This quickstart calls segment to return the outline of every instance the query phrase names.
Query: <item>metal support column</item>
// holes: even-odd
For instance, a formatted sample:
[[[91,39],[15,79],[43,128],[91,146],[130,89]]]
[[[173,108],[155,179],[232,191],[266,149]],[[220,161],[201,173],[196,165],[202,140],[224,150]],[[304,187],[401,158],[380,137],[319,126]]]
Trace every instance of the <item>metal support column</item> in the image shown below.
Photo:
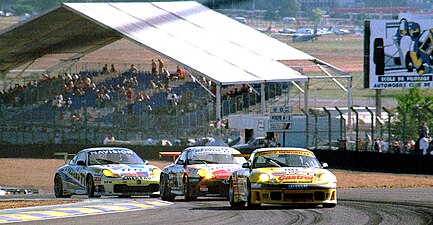
[[[222,119],[221,108],[221,84],[216,84],[216,115],[215,115],[217,119]]]
[[[356,119],[355,129],[356,129],[355,133],[356,137],[355,135],[355,141],[356,151],[359,151],[359,142],[358,144],[359,135],[358,124],[359,126],[358,120],[358,116],[359,116],[357,111],[352,107],[350,107],[350,111],[351,110],[355,113]]]
[[[332,144],[331,145],[332,139],[332,135],[331,122],[332,124],[331,119],[331,113],[330,111],[325,108],[327,107],[323,107],[323,108],[325,112],[326,114],[327,112],[328,118],[328,140],[329,150],[331,150]]]
[[[371,114],[371,150],[374,151],[374,138],[375,140],[374,136],[375,138],[374,133],[374,125],[375,117],[373,112],[367,107],[365,107],[367,111]]]
[[[266,112],[266,107],[265,92],[265,85],[266,87],[265,83],[262,83],[261,86],[261,91],[260,89],[261,93],[260,92],[261,96],[261,114],[263,114],[263,116]]]

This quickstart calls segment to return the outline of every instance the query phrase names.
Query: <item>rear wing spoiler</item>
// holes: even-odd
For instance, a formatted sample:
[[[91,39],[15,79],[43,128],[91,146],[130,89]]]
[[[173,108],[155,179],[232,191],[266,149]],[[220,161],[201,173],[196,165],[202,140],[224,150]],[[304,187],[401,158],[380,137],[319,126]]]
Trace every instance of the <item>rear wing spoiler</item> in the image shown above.
[[[249,158],[251,154],[246,154],[242,153],[240,154],[232,154],[234,158],[235,157],[243,157],[247,159]]]
[[[160,158],[163,157],[173,157],[173,161],[182,153],[180,152],[159,152],[160,156]],[[250,154],[244,154],[240,153],[242,154],[232,154],[234,158],[235,157],[243,157],[247,159],[250,157]]]
[[[173,157],[173,161],[182,153],[180,152],[160,152],[159,155],[160,153],[160,158],[163,157],[171,157],[169,156]]]

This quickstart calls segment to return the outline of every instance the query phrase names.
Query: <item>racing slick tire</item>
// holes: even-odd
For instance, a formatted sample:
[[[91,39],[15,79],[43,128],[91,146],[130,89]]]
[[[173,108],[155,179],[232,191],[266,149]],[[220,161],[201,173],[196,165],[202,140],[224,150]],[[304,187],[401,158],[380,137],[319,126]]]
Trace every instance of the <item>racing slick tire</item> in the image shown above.
[[[99,195],[95,195],[95,189],[93,177],[90,175],[88,175],[86,179],[86,185],[87,193],[89,198],[98,198],[102,196]]]
[[[251,209],[254,209],[259,207],[261,206],[260,202],[259,204],[253,204],[252,202],[251,195],[252,197],[251,188],[251,184],[249,178],[247,181],[248,194],[247,201],[247,207]]]
[[[189,177],[185,176],[183,181],[184,185],[184,195],[185,201],[192,201],[197,199],[197,197],[195,196],[191,196],[190,184],[189,183],[188,178]]]
[[[238,202],[234,202],[234,197],[233,182],[231,179],[229,182],[229,193],[228,197],[230,205],[232,208],[237,209],[243,208],[245,206],[246,202],[242,201]]]
[[[410,54],[409,50],[406,54],[405,59],[405,66],[407,70],[407,72],[413,72],[414,66],[413,68],[413,64]]]
[[[160,180],[160,196],[161,200],[173,202],[171,201],[174,201],[175,197],[174,195],[170,194],[170,189],[169,184],[166,177],[162,174],[161,173]]]
[[[375,39],[374,40],[374,56],[373,61],[375,64],[376,75],[384,75],[385,67],[385,60],[384,43],[383,38],[377,38]]]
[[[336,204],[334,203],[324,203],[326,204],[322,204],[323,208],[332,208],[336,207]]]
[[[72,196],[70,195],[64,195],[63,192],[63,184],[62,179],[60,175],[61,174],[56,174],[54,180],[54,192],[56,197],[59,198],[68,198]]]

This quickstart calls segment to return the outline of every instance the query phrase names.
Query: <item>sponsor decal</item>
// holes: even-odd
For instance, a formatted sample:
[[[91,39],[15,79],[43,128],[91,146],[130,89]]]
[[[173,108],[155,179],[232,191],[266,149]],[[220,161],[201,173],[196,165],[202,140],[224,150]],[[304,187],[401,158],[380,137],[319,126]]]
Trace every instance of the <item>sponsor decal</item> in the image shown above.
[[[300,184],[291,184],[287,185],[288,190],[289,189],[300,190],[308,189],[308,185]]]
[[[130,176],[128,177],[123,177],[124,180],[149,180],[152,178],[150,177],[138,177]]]
[[[266,151],[257,153],[257,155],[255,156],[270,155],[287,154],[301,155],[306,156],[314,157],[314,155],[312,153],[303,151],[295,150],[276,150],[272,151]]]
[[[285,176],[281,176],[277,178],[279,180],[277,181],[292,180],[298,180],[313,181],[314,177],[315,176],[301,175],[283,175]]]
[[[230,177],[230,176],[234,170],[216,170],[218,171],[214,171],[213,174],[214,174],[216,178],[226,178]]]
[[[121,149],[115,149],[111,150],[97,150],[91,151],[90,150],[89,155],[106,154],[133,154],[135,153],[131,150]]]
[[[223,148],[204,148],[194,149],[191,151],[192,155],[198,155],[215,154],[229,154],[229,155],[233,154],[237,154],[239,152],[232,150],[234,149],[229,149],[225,148],[221,147]]]
[[[202,192],[207,192],[208,190],[209,189],[205,186],[200,186],[199,190]]]

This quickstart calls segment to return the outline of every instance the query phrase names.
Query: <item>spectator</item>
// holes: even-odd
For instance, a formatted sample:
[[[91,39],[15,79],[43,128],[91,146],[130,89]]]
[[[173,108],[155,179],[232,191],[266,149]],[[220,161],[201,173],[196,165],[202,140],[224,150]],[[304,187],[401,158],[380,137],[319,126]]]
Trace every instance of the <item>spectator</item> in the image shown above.
[[[178,99],[176,94],[169,88],[167,90],[167,98],[168,104],[170,108],[177,105],[177,101]]]
[[[62,144],[62,139],[59,134],[56,134],[54,140],[54,144]]]
[[[129,70],[130,73],[137,73],[138,71],[138,69],[133,65],[135,64],[131,64],[131,66]]]
[[[420,150],[422,150],[422,154],[425,155],[427,154],[427,150],[429,146],[429,142],[431,141],[429,137],[424,137],[420,139],[420,144],[419,142]]]
[[[152,59],[151,64],[151,72],[154,77],[155,81],[156,80],[158,79],[157,66],[156,62]]]
[[[108,69],[108,65],[106,63],[102,69],[101,74],[104,75],[109,73]]]
[[[111,67],[110,72],[114,74],[118,71],[116,70],[114,64],[111,64]]]
[[[419,138],[421,138],[428,137],[429,135],[429,129],[426,122],[424,120],[421,124],[419,131]]]
[[[163,79],[166,91],[167,90],[168,90],[170,82],[170,73],[165,69],[163,69]]]
[[[381,141],[377,138],[375,138],[374,143],[374,148],[375,152],[382,152],[380,142]]]
[[[158,73],[160,76],[163,72],[164,66],[164,62],[160,59],[158,59]]]
[[[43,73],[41,77],[42,78],[40,79],[45,81],[50,79],[49,75],[47,73]]]
[[[180,66],[178,64],[176,72],[177,74],[178,79],[184,79],[184,77],[185,79],[184,72]]]
[[[220,119],[218,117],[217,120],[215,124],[217,135],[220,135],[221,134],[222,124]]]

